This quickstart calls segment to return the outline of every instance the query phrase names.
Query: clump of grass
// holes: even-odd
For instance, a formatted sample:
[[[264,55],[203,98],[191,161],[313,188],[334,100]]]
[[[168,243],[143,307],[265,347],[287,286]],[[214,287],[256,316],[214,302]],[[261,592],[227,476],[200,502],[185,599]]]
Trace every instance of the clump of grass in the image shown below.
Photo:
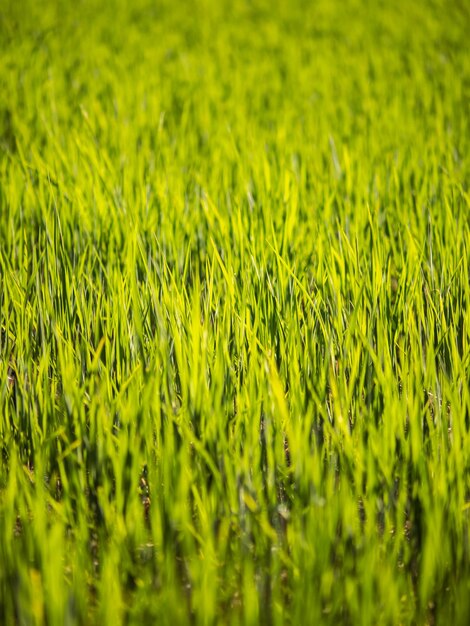
[[[470,512],[470,346],[469,225],[468,9],[460,2],[301,2],[93,2],[7,2],[0,11],[0,622],[7,624],[182,623],[465,624],[470,612],[469,516]]]

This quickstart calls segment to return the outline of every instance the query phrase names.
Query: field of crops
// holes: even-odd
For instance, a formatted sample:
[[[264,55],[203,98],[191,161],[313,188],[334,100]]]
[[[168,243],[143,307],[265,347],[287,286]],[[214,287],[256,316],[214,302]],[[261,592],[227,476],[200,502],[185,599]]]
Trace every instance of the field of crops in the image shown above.
[[[30,626],[181,624],[467,625],[470,621],[470,80],[470,6],[466,0],[179,0],[0,0],[0,624]]]

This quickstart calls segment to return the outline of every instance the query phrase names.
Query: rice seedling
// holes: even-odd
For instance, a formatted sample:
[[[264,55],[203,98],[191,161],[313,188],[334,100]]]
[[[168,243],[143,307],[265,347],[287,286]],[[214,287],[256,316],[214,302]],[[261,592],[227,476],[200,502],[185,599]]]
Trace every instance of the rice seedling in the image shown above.
[[[0,11],[0,622],[6,624],[467,624],[470,614],[470,337],[469,102],[468,5],[458,0],[404,2],[265,0],[125,1],[3,0]]]

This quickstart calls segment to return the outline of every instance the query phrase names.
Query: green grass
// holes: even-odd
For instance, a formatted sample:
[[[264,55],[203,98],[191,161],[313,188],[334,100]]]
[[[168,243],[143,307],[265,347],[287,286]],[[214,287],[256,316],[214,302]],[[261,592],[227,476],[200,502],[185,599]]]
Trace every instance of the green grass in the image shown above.
[[[318,1],[285,0],[111,1],[2,0],[0,10],[0,622],[5,625],[146,624],[390,624],[466,625],[470,615],[470,223],[469,6],[464,0]]]

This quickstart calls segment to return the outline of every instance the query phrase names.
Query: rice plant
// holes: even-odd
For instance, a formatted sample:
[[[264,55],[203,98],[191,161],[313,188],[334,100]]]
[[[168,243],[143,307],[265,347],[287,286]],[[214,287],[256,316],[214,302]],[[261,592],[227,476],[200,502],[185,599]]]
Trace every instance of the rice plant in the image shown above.
[[[470,619],[470,114],[470,7],[464,1],[268,0],[1,0],[0,21],[0,623],[37,626],[110,624],[467,625]]]

